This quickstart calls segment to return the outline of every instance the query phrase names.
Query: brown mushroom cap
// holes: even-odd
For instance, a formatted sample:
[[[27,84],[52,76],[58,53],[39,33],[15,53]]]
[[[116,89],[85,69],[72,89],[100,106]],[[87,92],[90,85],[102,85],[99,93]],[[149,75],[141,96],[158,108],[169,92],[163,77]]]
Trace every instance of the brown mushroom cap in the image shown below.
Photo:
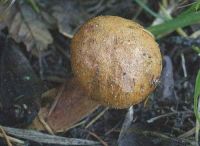
[[[115,16],[100,16],[91,19],[82,26],[72,39],[71,50],[71,55],[72,69],[79,82],[87,91],[93,100],[97,100],[100,104],[116,108],[125,108],[140,102],[152,92],[155,88],[160,76],[162,67],[162,62],[160,50],[152,35],[140,25],[130,20]]]

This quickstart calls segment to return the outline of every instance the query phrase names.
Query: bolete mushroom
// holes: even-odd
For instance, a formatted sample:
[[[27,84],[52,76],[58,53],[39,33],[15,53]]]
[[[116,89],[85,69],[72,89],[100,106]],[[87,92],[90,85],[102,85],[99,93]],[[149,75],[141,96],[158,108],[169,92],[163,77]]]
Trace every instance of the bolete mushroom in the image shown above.
[[[103,105],[118,108],[126,108],[132,105],[134,105],[140,102],[155,89],[155,88],[160,76],[162,65],[160,50],[152,35],[140,25],[130,20],[129,20],[115,16],[100,16],[90,20],[82,26],[72,39],[71,50],[71,59],[73,72],[80,83],[92,99]]]
[[[77,121],[99,104],[119,109],[128,107],[137,104],[142,101],[156,88],[162,69],[162,60],[160,50],[157,43],[155,41],[153,35],[136,22],[115,16],[99,16],[89,20],[82,26],[80,28],[74,36],[71,45],[71,63],[76,82],[76,88],[70,87],[71,80],[67,85],[67,89],[63,93],[62,97],[57,104],[57,107],[47,119],[47,123],[56,131]],[[62,115],[62,119],[57,115]],[[75,83],[73,78],[73,80],[73,86]],[[82,96],[84,90],[84,96]],[[64,105],[66,102],[67,106]]]

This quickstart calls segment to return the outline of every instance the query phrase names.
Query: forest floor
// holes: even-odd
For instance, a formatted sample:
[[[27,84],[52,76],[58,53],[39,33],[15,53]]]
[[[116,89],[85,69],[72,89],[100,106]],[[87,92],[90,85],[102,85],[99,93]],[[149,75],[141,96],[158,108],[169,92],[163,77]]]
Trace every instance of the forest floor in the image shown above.
[[[5,0],[0,2],[0,78],[0,126],[0,145],[38,146],[77,145],[130,146],[185,146],[199,145],[200,113],[199,99],[200,87],[200,3],[192,0],[177,1],[173,0],[150,1],[142,0],[56,0],[47,1],[39,0]],[[40,101],[43,94],[51,94],[52,89],[59,86],[64,83],[70,78],[72,73],[70,62],[70,42],[77,29],[88,19],[100,15],[111,15],[120,16],[137,22],[142,25],[153,34],[159,44],[163,59],[163,69],[159,84],[155,92],[149,96],[146,101],[127,109],[119,110],[106,108],[101,106],[69,129],[58,133],[53,132],[47,128],[42,135],[40,132],[30,130],[30,126],[40,110],[47,101]]]

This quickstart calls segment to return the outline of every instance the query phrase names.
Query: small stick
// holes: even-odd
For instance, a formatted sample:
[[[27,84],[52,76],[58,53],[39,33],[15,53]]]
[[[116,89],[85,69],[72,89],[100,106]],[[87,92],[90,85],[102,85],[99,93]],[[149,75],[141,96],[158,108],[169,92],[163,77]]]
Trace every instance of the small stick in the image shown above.
[[[94,137],[104,146],[108,146],[108,144],[99,137],[99,136],[92,132],[88,131],[89,134]]]
[[[70,39],[74,38],[73,37],[73,35],[63,31],[60,31],[60,33],[64,35],[66,37]]]
[[[176,111],[178,112],[173,112],[161,115],[158,116],[150,119],[146,121],[149,123],[151,123],[157,120],[162,118],[167,117],[178,114],[179,113],[186,113],[190,114],[191,113],[192,114],[194,112],[188,111],[179,111],[181,112]]]
[[[23,146],[24,142],[24,141],[14,138],[10,136],[7,136],[10,141],[14,143],[22,144]],[[0,133],[0,137],[2,137],[3,139],[4,135]]]
[[[3,128],[0,126],[0,130],[2,131],[2,134],[5,139],[8,146],[12,146],[12,144],[9,139]]]
[[[182,66],[185,79],[186,77],[187,79],[187,72],[185,62],[185,58],[183,53],[181,53],[181,58]]]
[[[82,120],[84,121],[79,122],[76,124],[72,126],[66,130],[65,129],[61,131],[57,131],[59,132],[63,132],[77,127],[86,123],[86,120]]]
[[[62,94],[65,88],[65,82],[64,84],[59,91],[56,97],[56,99],[55,99],[53,104],[50,109],[47,117],[49,117],[55,108],[57,103],[58,103],[58,101]]]
[[[87,128],[88,128],[100,118],[109,108],[108,107],[106,108],[101,112],[91,121],[84,127]]]
[[[196,123],[195,134],[195,138],[196,146],[199,146],[199,136],[200,124],[198,119],[196,119]],[[198,115],[200,111],[200,98],[198,101]]]
[[[50,134],[54,135],[54,133],[52,129],[50,127],[45,121],[41,115],[39,114],[38,113],[38,118],[41,123]]]
[[[186,138],[194,134],[195,132],[196,127],[195,127],[191,129],[190,130],[178,136],[178,138]]]

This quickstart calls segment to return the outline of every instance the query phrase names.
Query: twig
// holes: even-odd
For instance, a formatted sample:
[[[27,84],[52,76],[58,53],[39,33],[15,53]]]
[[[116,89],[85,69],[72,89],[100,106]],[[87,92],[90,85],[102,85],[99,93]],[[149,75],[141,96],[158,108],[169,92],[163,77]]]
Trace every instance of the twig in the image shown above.
[[[47,116],[48,117],[51,115],[55,108],[61,96],[62,95],[65,88],[65,83],[64,83],[61,88],[58,92],[58,93],[54,101],[54,102],[51,107]]]
[[[66,37],[70,39],[74,38],[73,37],[73,35],[65,32],[64,31],[60,31],[60,33],[64,35]]]
[[[174,138],[164,134],[158,132],[150,131],[143,131],[142,133],[147,136],[153,136],[163,138],[161,139],[171,140],[175,141],[181,143],[179,142],[184,143],[182,142],[187,143],[188,143],[192,145],[194,145],[193,141],[186,139],[180,138],[182,139],[178,138]]]
[[[24,143],[24,141],[14,138],[10,136],[7,136],[10,141],[14,143],[17,143],[23,145]],[[0,133],[0,137],[2,137],[3,139],[4,135]]]
[[[116,125],[105,133],[105,136],[109,135],[111,133],[116,130],[116,129],[121,123],[122,122],[118,122]]]
[[[161,115],[158,116],[150,119],[146,121],[149,123],[151,123],[157,120],[162,118],[167,117],[181,113],[186,113],[191,114],[194,112],[188,111],[179,111],[181,112],[176,111],[178,112],[173,112]]]
[[[182,66],[185,79],[187,76],[187,72],[185,64],[185,58],[183,53],[181,53],[181,58]]]
[[[77,127],[86,123],[86,120],[84,120],[66,129],[63,129],[56,132],[65,132],[69,130]]]
[[[48,132],[49,133],[53,135],[54,135],[54,133],[52,129],[50,127],[45,121],[42,117],[42,116],[38,114],[38,118],[41,123]]]
[[[199,139],[199,134],[200,124],[198,120],[196,118],[196,122],[195,135],[195,145],[198,146],[200,145],[198,143]]]
[[[12,146],[12,142],[11,144],[10,140],[2,127],[0,125],[0,129],[2,133],[2,134],[5,139],[8,146]]]
[[[190,136],[194,134],[195,132],[196,127],[193,128],[186,132],[178,136],[178,138],[185,138]]]
[[[13,135],[17,137],[25,139],[30,140],[41,143],[51,144],[60,145],[72,145],[70,146],[77,145],[75,146],[82,145],[93,145],[91,146],[99,145],[99,142],[89,140],[73,138],[69,138],[58,136],[46,134],[32,130],[28,130],[15,128],[6,127],[2,126],[5,131],[10,135]]]
[[[88,131],[88,133],[94,137],[104,146],[108,146],[108,144],[99,137],[99,136],[92,132]]]
[[[87,128],[89,127],[99,119],[109,108],[108,107],[106,108],[101,112],[90,122],[84,127]]]
[[[196,146],[199,146],[199,136],[200,124],[198,119],[196,119],[196,125],[195,134],[195,138]],[[200,97],[198,100],[198,114],[200,111]]]

